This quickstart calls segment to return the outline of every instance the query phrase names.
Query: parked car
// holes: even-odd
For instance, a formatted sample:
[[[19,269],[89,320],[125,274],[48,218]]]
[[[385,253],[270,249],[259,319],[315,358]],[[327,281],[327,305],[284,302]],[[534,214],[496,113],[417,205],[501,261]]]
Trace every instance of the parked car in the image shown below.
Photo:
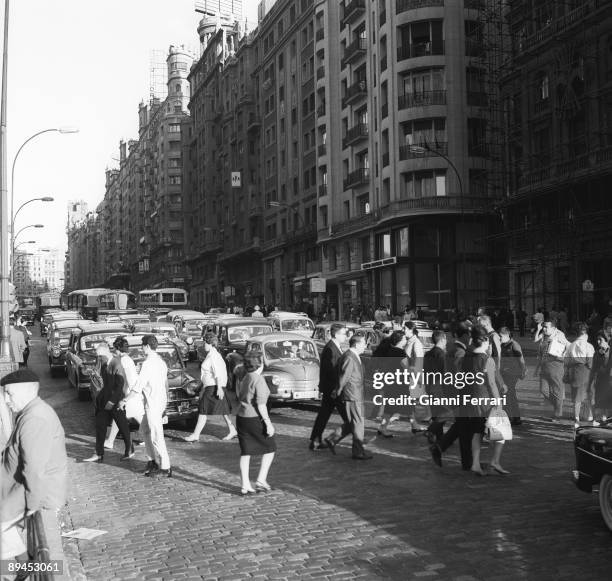
[[[187,373],[182,357],[175,344],[168,340],[162,335],[156,335],[158,342],[157,353],[165,362],[168,368],[168,380],[167,403],[165,414],[169,421],[174,420],[188,420],[197,417],[199,396],[202,386],[201,381]],[[132,335],[127,337],[129,344],[129,355],[134,361],[139,372],[145,358],[141,335]],[[101,378],[97,369],[93,372],[90,387],[91,396],[93,400],[102,387]]]
[[[358,324],[352,322],[340,321],[331,321],[317,324],[313,332],[311,337],[314,341],[318,351],[319,356],[327,342],[331,339],[330,330],[332,324],[339,323],[345,326],[350,331],[354,331],[359,328]],[[348,349],[348,340],[344,347]]]
[[[97,358],[95,352],[96,345],[105,340],[110,346],[118,336],[126,336],[130,334],[122,325],[99,323],[84,323],[80,322],[71,334],[69,347],[65,355],[67,376],[70,385],[75,388],[79,399],[84,401],[89,397],[90,391],[91,376],[97,366]]]
[[[167,322],[151,322],[147,323],[137,323],[132,327],[132,332],[141,336],[147,334],[161,335],[177,346],[184,362],[189,361],[189,347],[186,342],[179,338],[178,334],[174,325]]]
[[[36,310],[33,308],[22,308],[17,312],[17,316],[21,317],[22,320],[25,326],[33,326],[36,316]]]
[[[262,374],[267,383],[270,390],[270,401],[275,402],[302,401],[320,399],[318,390],[320,361],[316,346],[312,339],[300,336],[293,333],[273,333],[252,337],[245,346],[245,353],[255,352],[262,355],[264,366]],[[235,382],[244,372],[241,362],[237,362],[233,375]]]
[[[53,311],[48,311],[43,317],[40,322],[41,336],[45,336],[47,333],[48,326],[53,322],[61,320],[82,320],[83,318],[81,314],[76,311],[69,311],[55,310]]]
[[[574,442],[576,465],[573,471],[573,478],[578,489],[590,493],[596,488],[598,492],[601,515],[607,527],[612,531],[612,418],[608,420],[598,427],[583,427],[576,430]]]
[[[275,311],[271,313],[267,319],[272,325],[275,331],[282,332],[294,332],[311,338],[315,328],[314,322],[306,315],[295,313]]]
[[[253,337],[269,334],[273,332],[272,326],[265,318],[239,317],[234,316],[232,317],[222,316],[216,321],[211,330],[218,336],[218,350],[228,363],[228,367],[231,372],[236,362],[235,358],[230,355],[237,353],[239,354],[244,353],[246,346],[248,340]],[[205,353],[202,345],[198,350],[198,360],[202,361],[205,357]]]
[[[52,322],[48,328],[47,339],[47,350],[50,372],[52,376],[58,373],[65,373],[66,369],[66,354],[69,348],[71,335],[73,330],[88,325],[89,321],[74,319],[69,319]]]

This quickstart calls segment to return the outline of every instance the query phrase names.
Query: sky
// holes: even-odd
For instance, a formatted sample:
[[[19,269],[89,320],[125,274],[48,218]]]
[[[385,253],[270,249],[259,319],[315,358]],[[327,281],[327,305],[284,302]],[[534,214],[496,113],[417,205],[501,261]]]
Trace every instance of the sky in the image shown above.
[[[105,169],[117,166],[120,140],[137,138],[139,102],[149,100],[151,56],[153,50],[166,54],[170,45],[181,45],[199,52],[197,26],[201,16],[194,11],[194,0],[12,0],[9,21],[7,139],[9,180],[15,154],[23,142],[34,133],[49,128],[76,127],[80,131],[74,134],[46,133],[34,139],[24,147],[16,162],[14,187],[15,207],[34,197],[54,196],[55,202],[33,202],[24,207],[17,218],[15,231],[30,224],[43,224],[45,228],[25,230],[17,241],[37,240],[38,246],[65,248],[67,206],[69,200],[85,200],[92,211],[104,197]],[[257,0],[243,0],[243,11],[254,29],[257,19]],[[4,7],[1,1],[0,12],[4,17]]]

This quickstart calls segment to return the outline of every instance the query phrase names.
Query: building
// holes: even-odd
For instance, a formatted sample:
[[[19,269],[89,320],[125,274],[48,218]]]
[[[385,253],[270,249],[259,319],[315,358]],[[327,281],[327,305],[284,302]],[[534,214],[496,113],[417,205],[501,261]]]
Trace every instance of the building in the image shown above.
[[[64,287],[64,253],[57,249],[45,249],[40,248],[27,251],[16,251],[14,259],[14,270],[13,279],[17,301],[21,301],[26,298],[31,298],[43,292],[54,291],[61,292]]]
[[[497,238],[506,242],[509,252],[509,300],[512,306],[533,314],[538,306],[550,310],[565,306],[573,319],[585,318],[595,307],[603,315],[612,310],[612,234],[608,193],[612,168],[612,5],[602,0],[586,0],[579,2],[538,2],[532,0],[510,2],[507,18],[512,40],[511,54],[504,66],[501,87],[505,111],[507,143],[504,158],[507,165],[506,198],[503,210],[504,232]]]

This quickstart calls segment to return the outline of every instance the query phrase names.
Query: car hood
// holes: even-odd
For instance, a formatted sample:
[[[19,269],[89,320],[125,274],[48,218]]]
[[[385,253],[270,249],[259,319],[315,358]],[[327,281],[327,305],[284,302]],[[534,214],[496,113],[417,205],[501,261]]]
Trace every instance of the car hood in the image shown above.
[[[578,430],[576,436],[576,444],[579,445],[587,441],[591,443],[604,444],[608,447],[612,448],[612,423],[608,424],[609,425],[598,427],[585,427]]]
[[[299,360],[287,360],[281,362],[277,361],[269,365],[265,369],[266,374],[282,374],[289,375],[292,379],[299,380],[318,380],[319,376],[319,365],[318,361],[308,361],[297,359]]]
[[[181,369],[168,369],[168,380],[169,388],[176,388],[186,384],[194,379],[185,371]]]

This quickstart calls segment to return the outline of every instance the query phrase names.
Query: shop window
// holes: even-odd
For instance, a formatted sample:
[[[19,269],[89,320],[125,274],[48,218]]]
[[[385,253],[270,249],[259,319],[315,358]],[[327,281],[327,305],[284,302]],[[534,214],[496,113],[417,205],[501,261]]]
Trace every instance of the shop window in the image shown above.
[[[405,227],[395,232],[396,238],[396,256],[409,257],[409,228]]]

